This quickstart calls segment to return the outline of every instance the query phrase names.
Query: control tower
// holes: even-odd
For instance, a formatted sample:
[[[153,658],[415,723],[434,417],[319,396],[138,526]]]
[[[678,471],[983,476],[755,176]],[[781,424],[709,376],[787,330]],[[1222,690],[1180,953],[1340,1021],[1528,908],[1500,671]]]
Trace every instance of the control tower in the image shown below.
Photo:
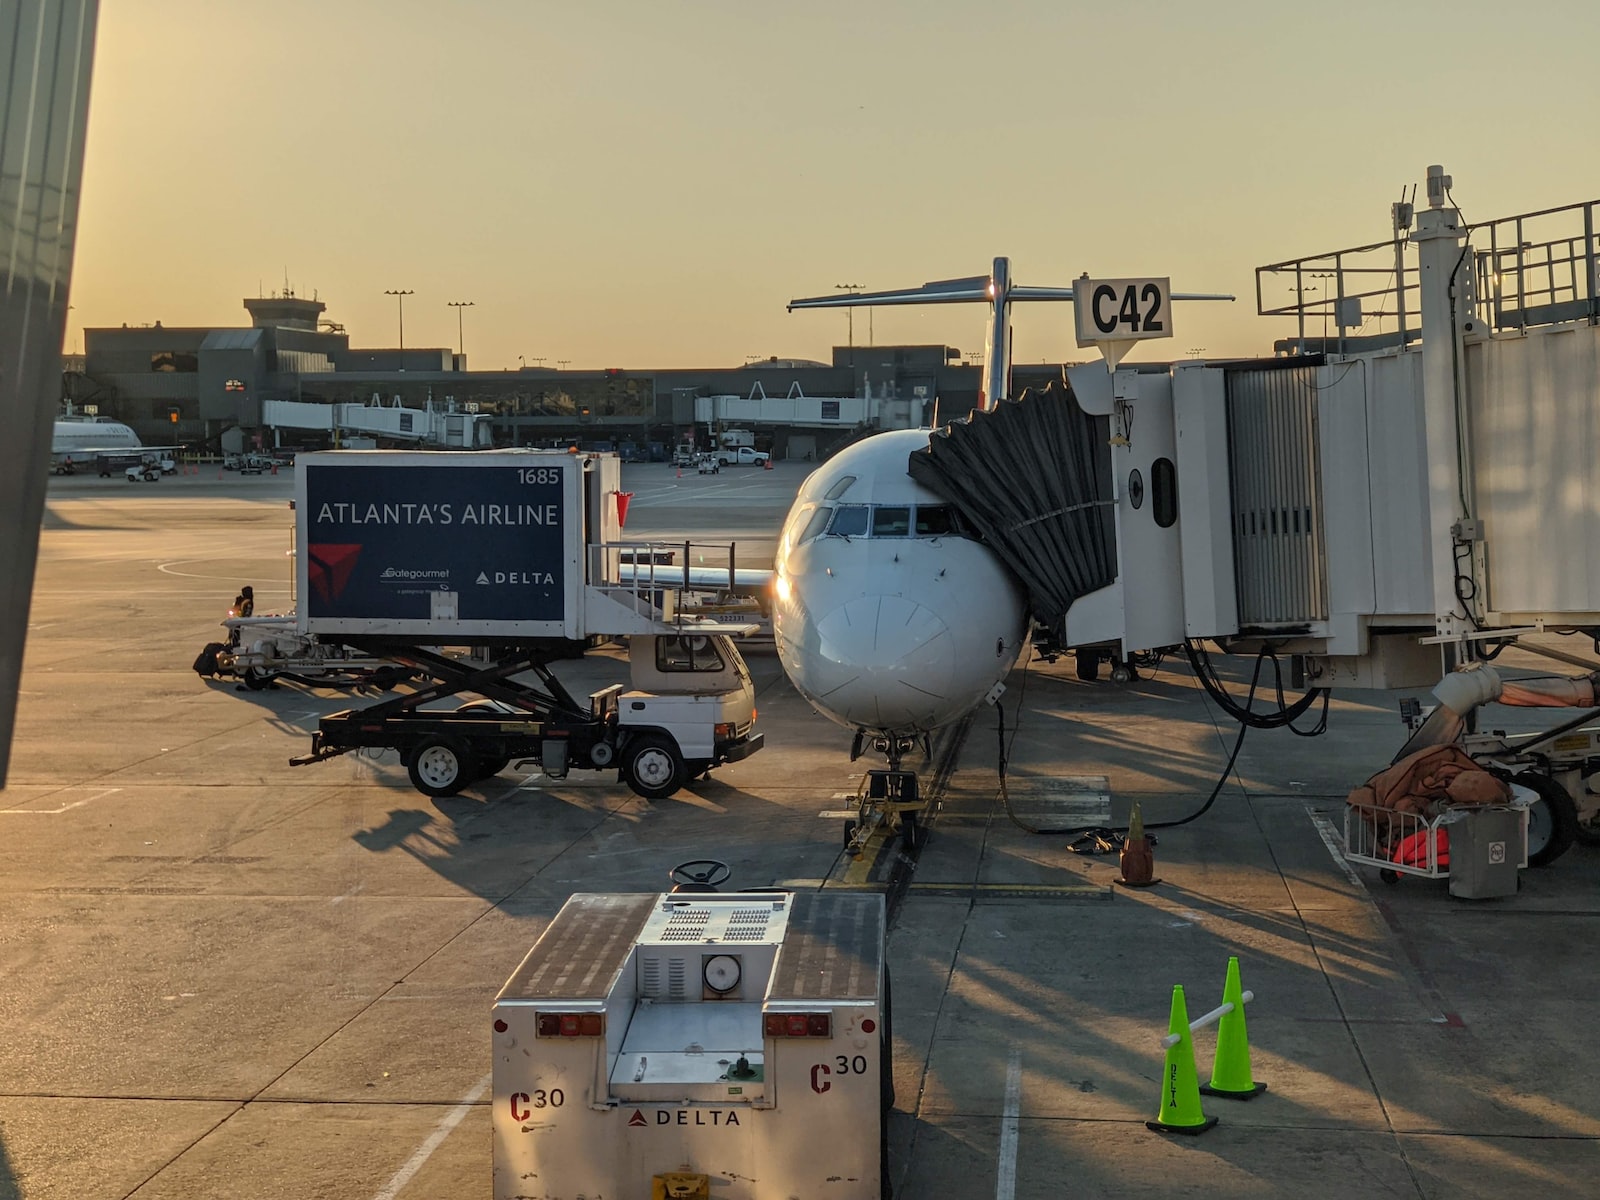
[[[250,314],[254,328],[294,329],[317,332],[319,316],[326,310],[326,305],[318,300],[297,297],[287,290],[279,295],[243,300],[244,306]]]

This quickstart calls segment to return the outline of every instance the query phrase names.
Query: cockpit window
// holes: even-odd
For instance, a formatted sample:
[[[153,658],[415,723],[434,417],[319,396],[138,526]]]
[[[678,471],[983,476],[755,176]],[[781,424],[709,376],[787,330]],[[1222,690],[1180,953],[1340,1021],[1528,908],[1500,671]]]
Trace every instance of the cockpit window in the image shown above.
[[[716,672],[724,670],[724,662],[712,639],[703,635],[674,637],[657,637],[656,642],[657,670],[661,672]]]
[[[820,507],[810,514],[810,518],[800,536],[797,544],[807,542],[820,535],[826,527],[832,515],[832,508]]]
[[[911,508],[903,506],[879,506],[874,509],[872,528],[872,537],[905,537],[909,535],[910,528]]]
[[[828,535],[833,536],[841,536],[864,537],[868,531],[869,507],[864,505],[842,505],[834,510],[833,518],[828,528]]]
[[[957,531],[952,509],[945,505],[919,505],[916,510],[915,535],[919,537],[936,537],[954,535]]]
[[[852,475],[845,475],[834,483],[825,494],[824,499],[828,501],[838,500],[856,481],[856,477]]]
[[[813,514],[799,541],[809,540],[824,531],[831,536],[886,538],[920,537],[925,538],[949,537],[974,538],[975,534],[957,510],[951,505],[933,504],[913,507],[908,505],[842,505],[834,509],[820,508]]]
[[[794,545],[799,539],[800,534],[815,516],[817,506],[813,504],[798,505],[785,522],[780,538],[781,545],[788,547]]]

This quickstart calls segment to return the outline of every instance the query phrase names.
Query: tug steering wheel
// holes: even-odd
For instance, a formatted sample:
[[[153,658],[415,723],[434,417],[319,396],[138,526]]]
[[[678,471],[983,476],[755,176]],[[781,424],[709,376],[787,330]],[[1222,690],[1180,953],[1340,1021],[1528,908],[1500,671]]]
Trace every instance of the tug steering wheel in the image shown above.
[[[717,860],[690,860],[671,868],[668,876],[674,884],[673,893],[698,893],[715,892],[718,885],[729,880],[732,869],[724,862]]]

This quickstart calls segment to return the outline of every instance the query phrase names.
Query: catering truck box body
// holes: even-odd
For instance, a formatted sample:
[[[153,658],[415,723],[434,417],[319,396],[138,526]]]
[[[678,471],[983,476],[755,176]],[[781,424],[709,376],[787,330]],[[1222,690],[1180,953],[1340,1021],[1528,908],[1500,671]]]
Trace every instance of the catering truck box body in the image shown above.
[[[618,489],[620,465],[614,457],[516,450],[475,452],[346,451],[305,454],[298,458],[296,487],[297,589],[301,632],[323,636],[411,637],[434,645],[486,639],[583,638],[585,544],[616,540],[618,511],[604,500]]]

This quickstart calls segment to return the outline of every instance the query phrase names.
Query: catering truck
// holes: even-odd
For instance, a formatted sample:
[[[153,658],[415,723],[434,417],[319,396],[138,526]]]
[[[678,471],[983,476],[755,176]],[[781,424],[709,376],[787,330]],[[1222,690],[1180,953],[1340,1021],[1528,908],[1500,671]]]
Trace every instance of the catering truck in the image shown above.
[[[416,788],[431,796],[447,796],[512,764],[531,762],[556,779],[573,769],[616,769],[621,780],[649,799],[672,795],[687,779],[758,752],[753,684],[731,636],[745,628],[679,617],[672,580],[651,577],[667,553],[619,539],[626,500],[615,455],[520,450],[483,452],[346,451],[300,455],[296,483],[297,633],[393,662],[411,672],[415,685],[376,704],[322,717],[309,754],[290,760],[300,766],[360,749],[397,750]],[[629,684],[612,684],[579,701],[551,666],[606,640],[629,645]]]

